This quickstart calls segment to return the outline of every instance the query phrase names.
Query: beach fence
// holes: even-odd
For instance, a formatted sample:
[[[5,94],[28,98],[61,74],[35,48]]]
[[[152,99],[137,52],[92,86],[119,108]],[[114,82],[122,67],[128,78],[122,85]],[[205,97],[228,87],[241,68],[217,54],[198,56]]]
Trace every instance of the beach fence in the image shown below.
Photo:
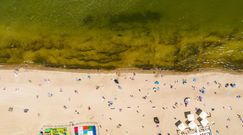
[[[98,123],[96,122],[70,122],[69,124],[57,125],[53,125],[49,124],[47,125],[43,125],[41,129],[40,130],[39,135],[99,135],[99,130]]]

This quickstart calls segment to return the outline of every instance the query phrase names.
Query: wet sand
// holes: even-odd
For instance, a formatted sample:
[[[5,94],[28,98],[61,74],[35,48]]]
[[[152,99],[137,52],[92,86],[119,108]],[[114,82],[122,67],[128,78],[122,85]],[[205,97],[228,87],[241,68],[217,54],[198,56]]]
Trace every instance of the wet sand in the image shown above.
[[[243,74],[233,74],[217,72],[207,72],[188,74],[155,74],[126,72],[118,74],[114,73],[82,73],[20,69],[19,71],[13,70],[0,70],[0,120],[1,118],[0,131],[1,134],[15,135],[38,134],[39,129],[44,125],[50,124],[54,125],[67,124],[71,121],[84,122],[97,122],[99,126],[99,135],[146,135],[151,134],[155,135],[159,133],[175,135],[177,129],[174,123],[179,120],[185,122],[184,112],[187,111],[195,112],[195,108],[200,108],[206,112],[211,113],[209,120],[213,134],[217,129],[221,135],[243,135],[243,124],[238,115],[243,116],[243,101],[241,96],[243,95]],[[185,96],[191,98],[189,105],[185,108],[184,101]],[[154,117],[159,117],[160,123],[158,127],[153,120]],[[197,100],[197,96],[203,96],[202,102]],[[234,88],[230,86],[225,87],[226,84],[235,84]],[[24,109],[30,109],[25,114]],[[113,80],[118,79],[118,84]],[[154,84],[156,80],[160,84]],[[204,95],[200,90],[204,89]],[[186,81],[183,85],[183,80]],[[240,96],[240,98],[235,97]]]

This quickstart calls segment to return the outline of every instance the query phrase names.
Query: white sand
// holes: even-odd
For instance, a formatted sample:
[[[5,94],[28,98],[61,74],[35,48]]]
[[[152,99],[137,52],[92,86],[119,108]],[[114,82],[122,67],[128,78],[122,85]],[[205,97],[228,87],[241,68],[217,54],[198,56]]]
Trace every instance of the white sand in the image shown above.
[[[135,75],[134,80],[129,79],[134,75],[131,73],[122,73],[119,78],[116,74],[109,73],[103,74],[91,74],[50,71],[24,70],[20,70],[16,77],[13,70],[0,70],[0,135],[36,135],[43,124],[67,124],[71,121],[90,122],[97,122],[102,126],[99,130],[100,135],[156,135],[160,132],[164,135],[168,133],[172,135],[176,135],[176,129],[175,122],[179,120],[185,121],[184,112],[189,111],[194,112],[196,106],[207,112],[211,112],[212,116],[208,121],[216,123],[211,127],[214,134],[217,129],[221,135],[243,135],[243,124],[237,116],[239,113],[243,118],[243,98],[237,99],[237,95],[243,96],[243,75],[234,75],[226,73],[218,73],[210,72],[197,74],[183,75],[166,75],[155,77],[155,74],[144,74],[140,73]],[[191,101],[188,107],[184,106],[183,101],[186,96],[191,97]],[[156,116],[160,119],[160,124],[158,128],[152,120]],[[227,87],[223,86],[227,83],[236,83],[236,88]],[[123,89],[118,89],[118,85],[114,83],[113,78],[118,78],[120,85]],[[198,90],[204,86],[206,89],[206,94],[201,94]],[[196,101],[196,97],[200,95],[203,96],[203,102]],[[155,86],[160,87],[159,91],[155,92],[151,89]],[[221,83],[222,87],[218,89],[218,84],[213,83],[216,81]],[[187,79],[187,83],[182,85],[182,78]],[[172,108],[176,101],[179,105],[174,109]],[[161,83],[158,85],[153,84],[157,79]],[[8,108],[13,106],[13,111],[9,113]],[[108,106],[108,101],[112,101],[114,105]],[[29,109],[29,113],[23,113],[25,108]],[[48,97],[48,93],[52,93],[53,97]],[[81,78],[81,81],[76,81],[76,78]],[[123,126],[117,128],[118,123]],[[192,81],[195,76],[197,81]],[[101,100],[103,95],[106,100]],[[147,96],[146,100],[141,97]],[[65,110],[63,105],[68,106]],[[80,114],[75,113],[76,109]],[[194,91],[192,85],[196,87]],[[91,110],[87,110],[90,105]],[[210,110],[215,107],[215,111]],[[96,86],[100,87],[97,91]],[[78,93],[73,92],[77,89]],[[165,111],[162,107],[167,108]],[[173,84],[173,88],[169,87]],[[61,88],[63,92],[59,92]],[[122,109],[121,113],[118,109]],[[87,76],[90,75],[90,80]],[[49,79],[51,81],[44,81]]]

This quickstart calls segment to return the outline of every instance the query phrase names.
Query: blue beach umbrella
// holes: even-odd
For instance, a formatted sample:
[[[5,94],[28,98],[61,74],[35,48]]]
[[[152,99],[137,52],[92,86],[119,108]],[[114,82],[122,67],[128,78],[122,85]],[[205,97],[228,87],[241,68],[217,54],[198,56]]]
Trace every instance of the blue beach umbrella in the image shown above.
[[[161,83],[159,81],[155,81],[154,84],[158,84],[157,85]]]

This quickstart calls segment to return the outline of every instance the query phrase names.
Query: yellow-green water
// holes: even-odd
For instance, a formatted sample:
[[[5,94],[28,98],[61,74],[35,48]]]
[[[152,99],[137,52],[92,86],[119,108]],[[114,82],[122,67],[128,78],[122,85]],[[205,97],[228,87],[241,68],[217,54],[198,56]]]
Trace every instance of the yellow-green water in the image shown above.
[[[243,69],[243,0],[0,0],[0,62],[9,64],[30,63],[41,64],[47,66],[75,68],[129,68],[133,67],[146,68],[156,68],[180,70],[189,70],[199,68],[207,68],[209,67],[218,68]]]

